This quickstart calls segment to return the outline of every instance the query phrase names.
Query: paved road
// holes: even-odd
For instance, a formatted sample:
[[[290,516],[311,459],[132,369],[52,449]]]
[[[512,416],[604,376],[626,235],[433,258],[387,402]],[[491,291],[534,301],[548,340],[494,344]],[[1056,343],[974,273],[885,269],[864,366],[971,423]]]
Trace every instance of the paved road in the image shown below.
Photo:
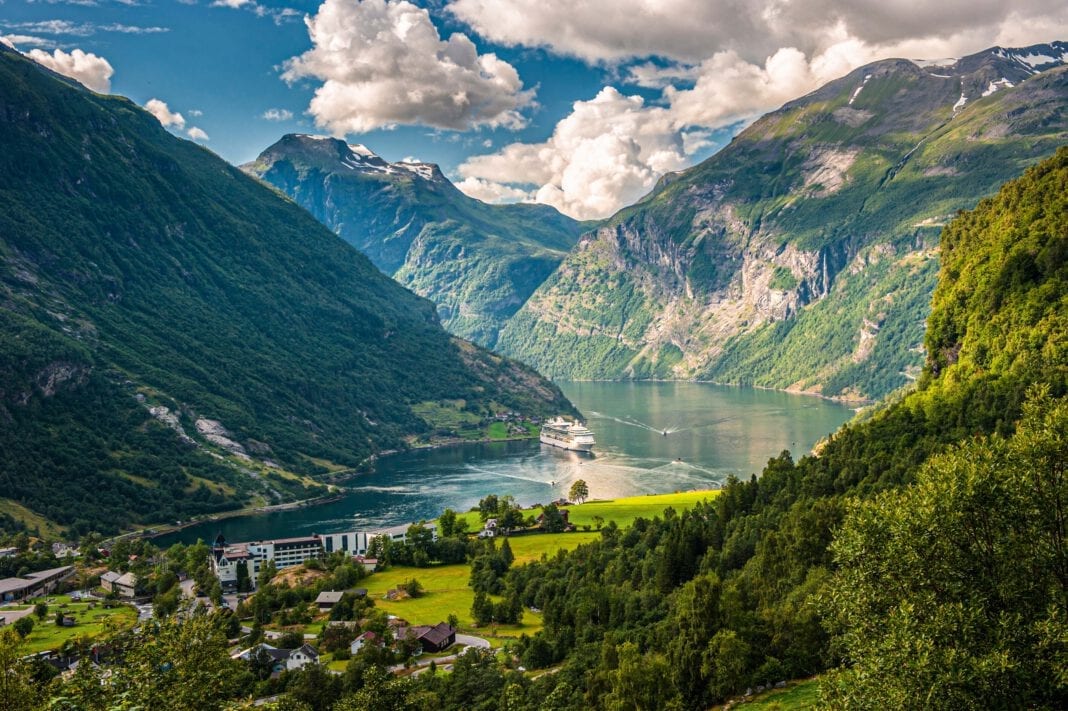
[[[5,624],[9,625],[21,618],[31,615],[34,611],[32,606],[21,610],[9,609],[0,609],[0,618],[4,618]]]

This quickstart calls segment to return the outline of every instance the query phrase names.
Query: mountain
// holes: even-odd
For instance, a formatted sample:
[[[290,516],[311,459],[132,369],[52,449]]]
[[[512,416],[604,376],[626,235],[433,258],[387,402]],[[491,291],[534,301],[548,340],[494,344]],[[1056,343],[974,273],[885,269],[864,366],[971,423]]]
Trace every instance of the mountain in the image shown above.
[[[124,98],[96,94],[0,47],[0,452],[0,512],[36,526],[53,522],[78,532],[114,530],[129,524],[189,517],[197,513],[320,493],[313,475],[359,465],[368,457],[431,433],[441,412],[477,419],[502,408],[540,415],[573,409],[557,388],[528,368],[453,337],[441,329],[433,304],[404,289],[292,202],[195,144],[171,136],[152,116]]]
[[[555,269],[575,243],[584,226],[548,206],[528,204],[490,205],[464,195],[432,164],[409,162],[388,163],[365,147],[326,137],[289,134],[261,153],[256,160],[242,168],[278,188],[367,256],[384,272],[436,304],[443,324],[451,332],[491,348],[504,324]]]
[[[575,708],[705,708],[783,679],[821,677],[819,709],[1066,708],[1068,681],[1064,675],[1068,578],[1065,464],[1068,448],[1068,146],[947,225],[925,341],[928,356],[917,387],[841,428],[815,453],[795,461],[787,451],[770,460],[760,477],[729,481],[717,497],[692,509],[604,533],[600,539],[556,557],[512,568],[502,583],[508,595],[542,610],[545,627],[515,647],[526,669],[553,668],[557,673],[536,675],[526,699],[573,698]]]
[[[918,377],[924,357],[924,322],[937,271],[939,232],[948,220],[1068,140],[1066,43],[1019,49],[996,48],[945,63],[886,60],[867,65],[759,119],[714,156],[694,168],[664,177],[648,197],[615,215],[595,233],[587,235],[503,330],[496,349],[533,365],[553,378],[693,378],[819,393],[838,398],[876,398]]]

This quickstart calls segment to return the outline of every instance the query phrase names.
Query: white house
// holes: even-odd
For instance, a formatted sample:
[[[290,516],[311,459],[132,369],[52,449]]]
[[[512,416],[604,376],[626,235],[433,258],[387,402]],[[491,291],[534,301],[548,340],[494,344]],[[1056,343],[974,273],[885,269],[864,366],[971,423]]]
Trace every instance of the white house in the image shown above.
[[[356,638],[350,645],[350,654],[355,655],[367,645],[377,646],[380,642],[378,635],[371,631],[366,631]]]
[[[372,558],[361,555],[357,555],[353,557],[354,562],[362,566],[366,572],[371,573],[375,572],[378,562],[378,558]]]
[[[302,668],[307,665],[312,663],[317,664],[319,661],[319,656],[316,650],[308,644],[304,644],[299,648],[291,651],[286,661],[286,666],[287,670],[293,670]]]
[[[240,659],[247,662],[254,658],[262,649],[272,661],[272,673],[278,673],[285,670],[300,669],[310,663],[318,663],[319,656],[316,650],[308,644],[304,644],[300,648],[292,650],[277,648],[262,642],[261,644],[242,650],[231,655],[233,659]]]

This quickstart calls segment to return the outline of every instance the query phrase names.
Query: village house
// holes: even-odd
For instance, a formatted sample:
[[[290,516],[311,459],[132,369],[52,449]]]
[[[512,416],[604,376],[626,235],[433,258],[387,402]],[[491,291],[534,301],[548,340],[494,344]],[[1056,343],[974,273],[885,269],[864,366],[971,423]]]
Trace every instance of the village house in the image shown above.
[[[488,518],[483,526],[483,530],[479,532],[478,537],[481,538],[491,538],[497,535],[498,522],[496,518]]]
[[[573,527],[569,520],[569,509],[559,508],[558,511],[563,520],[565,530],[573,530]],[[544,528],[546,521],[544,513],[540,513],[536,519],[538,526]]]
[[[293,650],[277,648],[265,643],[260,644],[232,654],[232,659],[239,659],[248,662],[262,651],[272,660],[272,676],[279,674],[283,671],[300,669],[309,664],[320,662],[318,653],[314,648],[307,644]]]
[[[434,626],[422,626],[400,627],[395,630],[395,638],[399,641],[406,639],[412,639],[418,641],[423,652],[433,653],[443,651],[455,643],[456,639],[456,630],[445,622],[441,622]]]
[[[366,631],[356,638],[350,645],[350,654],[355,655],[366,646],[381,646],[381,640],[377,634],[372,631]]]
[[[137,576],[129,572],[122,574],[110,570],[101,575],[101,586],[109,592],[112,592],[121,597],[131,598],[135,597],[136,593]]]
[[[287,670],[293,670],[302,668],[309,664],[317,664],[319,661],[319,654],[314,648],[306,643],[297,649],[292,650],[286,661],[286,666]]]
[[[345,593],[341,591],[322,591],[317,597],[315,601],[320,612],[327,612],[340,602]]]
[[[367,557],[361,554],[353,556],[353,561],[359,565],[361,565],[366,572],[371,573],[375,572],[378,564],[377,558]]]

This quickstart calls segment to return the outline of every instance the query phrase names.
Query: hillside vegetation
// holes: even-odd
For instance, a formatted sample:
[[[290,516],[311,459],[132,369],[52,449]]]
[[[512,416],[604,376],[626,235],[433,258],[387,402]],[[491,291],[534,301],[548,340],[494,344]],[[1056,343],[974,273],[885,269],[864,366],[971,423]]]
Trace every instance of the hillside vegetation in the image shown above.
[[[621,211],[594,233],[587,235],[507,325],[497,349],[526,361],[552,377],[587,379],[620,378],[692,378],[811,392],[839,398],[876,399],[918,378],[924,362],[924,323],[937,275],[940,230],[961,209],[969,209],[1027,167],[1048,156],[1068,139],[1068,70],[1059,60],[1031,67],[1016,58],[1032,52],[1059,58],[1068,46],[1056,43],[1044,50],[991,49],[941,67],[922,67],[908,60],[885,60],[863,67],[761,118],[705,163],[666,177],[646,199]]]
[[[362,146],[349,146],[343,140],[289,133],[242,168],[284,192],[333,231],[368,256],[382,271],[436,304],[445,329],[486,347],[494,346],[501,328],[566,256],[585,226],[546,205],[522,204],[490,205],[469,197],[456,188],[435,165],[418,163],[388,163]]]
[[[1065,506],[1068,496],[1065,328],[1068,311],[1066,182],[1068,178],[1068,147],[1057,153],[947,228],[942,273],[932,305],[927,341],[929,359],[918,391],[885,407],[868,420],[842,428],[816,456],[795,461],[786,453],[770,462],[759,479],[731,482],[718,498],[684,513],[643,521],[554,559],[512,569],[505,581],[507,593],[543,610],[544,628],[521,651],[528,665],[563,665],[558,673],[534,683],[540,697],[566,686],[585,695],[569,707],[614,708],[626,699],[646,699],[640,706],[700,708],[759,684],[809,676],[842,664],[824,683],[822,705],[846,708],[1062,708],[1068,700],[1068,680],[1063,677],[1068,594]]]
[[[484,416],[501,408],[542,415],[573,411],[558,389],[528,368],[453,338],[440,327],[433,305],[385,277],[362,255],[317,223],[305,211],[195,144],[174,138],[153,117],[125,99],[94,94],[47,71],[11,50],[0,49],[0,275],[0,496],[76,532],[188,517],[257,500],[270,501],[314,495],[318,488],[306,477],[325,470],[316,461],[352,468],[376,451],[403,448],[408,437],[431,430],[412,408],[428,402],[447,402]]]

